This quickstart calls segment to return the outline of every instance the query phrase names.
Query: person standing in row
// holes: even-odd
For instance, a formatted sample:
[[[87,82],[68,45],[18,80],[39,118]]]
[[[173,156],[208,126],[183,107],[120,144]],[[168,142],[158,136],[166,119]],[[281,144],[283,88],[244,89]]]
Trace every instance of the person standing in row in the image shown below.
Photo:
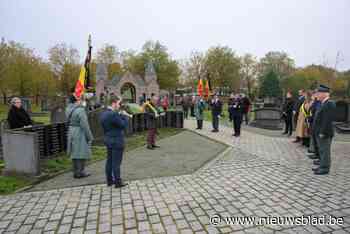
[[[313,99],[310,109],[311,114],[307,120],[308,124],[310,127],[310,135],[311,133],[310,140],[310,146],[307,153],[307,156],[312,159],[319,159],[319,154],[318,145],[317,145],[315,132],[313,128],[313,124],[316,114],[320,108],[321,107],[321,103],[318,99],[318,95],[317,90],[315,90],[312,97]]]
[[[195,115],[197,122],[197,129],[201,130],[203,127],[203,115],[205,107],[205,103],[202,97],[198,96],[196,97],[195,108]]]
[[[31,119],[29,115],[26,111],[22,106],[22,102],[20,98],[16,97],[15,97],[11,99],[11,107],[8,113],[8,115],[7,120],[9,124],[9,128],[12,129],[21,128],[33,125],[33,121]]]
[[[119,112],[122,100],[121,98],[117,97],[112,97],[109,101],[109,105],[107,109],[101,113],[100,117],[100,121],[104,134],[104,143],[107,149],[107,157],[105,169],[107,185],[111,186],[114,184],[116,188],[120,188],[128,185],[122,181],[121,176],[121,165],[125,146],[124,131],[128,126],[128,118],[120,112]]]
[[[80,178],[87,177],[91,174],[86,173],[85,170],[86,161],[91,157],[91,145],[93,140],[93,136],[91,132],[85,108],[82,104],[81,100],[72,95],[70,98],[70,103],[67,107],[65,112],[67,119],[68,126],[67,153],[71,158],[73,162],[73,166],[74,178]]]
[[[319,175],[328,174],[331,166],[331,144],[334,136],[333,117],[336,106],[334,102],[330,100],[330,88],[321,84],[318,89],[317,97],[322,103],[320,108],[317,112],[314,120],[313,127],[316,137],[317,144],[319,151],[320,157],[320,161],[314,161],[314,164],[319,164],[319,167],[313,168],[314,174]]]
[[[168,95],[166,95],[162,98],[161,103],[161,105],[166,113],[166,111],[167,111],[169,106],[169,102]]]
[[[190,115],[191,117],[195,117],[195,111],[194,111],[196,100],[196,96],[193,95],[191,99],[190,106]]]
[[[302,89],[298,91],[299,95],[298,99],[295,103],[293,112],[294,118],[294,125],[297,128],[301,105],[304,103],[305,99],[305,94],[306,94],[304,90]],[[301,141],[301,138],[297,135],[295,140],[294,143],[297,143]]]
[[[242,109],[242,101],[237,93],[236,97],[234,94],[231,94],[228,104],[228,109],[230,121],[232,121],[233,122],[234,132],[233,136],[238,137],[239,137],[241,133],[242,115],[243,110]]]
[[[293,115],[294,101],[291,92],[287,92],[286,99],[283,108],[283,117],[285,121],[285,132],[284,130],[283,134],[288,134],[288,136],[291,136],[293,131]]]
[[[244,117],[246,125],[250,124],[249,123],[249,114],[251,103],[248,97],[244,94],[242,94],[241,102],[242,104],[242,122]]]
[[[188,119],[188,113],[190,105],[189,97],[186,95],[185,94],[182,98],[181,103],[184,113],[184,118],[187,119]]]
[[[211,108],[212,118],[212,124],[213,128],[212,132],[219,132],[219,118],[221,117],[222,109],[222,103],[217,95],[216,94],[212,100],[211,101],[211,105],[210,103]]]
[[[307,124],[306,120],[311,114],[310,109],[312,102],[311,96],[311,92],[307,91],[305,94],[304,102],[302,104],[299,111],[297,125],[296,130],[296,134],[297,138],[301,141],[303,146],[309,147],[310,135],[310,129],[308,125]]]

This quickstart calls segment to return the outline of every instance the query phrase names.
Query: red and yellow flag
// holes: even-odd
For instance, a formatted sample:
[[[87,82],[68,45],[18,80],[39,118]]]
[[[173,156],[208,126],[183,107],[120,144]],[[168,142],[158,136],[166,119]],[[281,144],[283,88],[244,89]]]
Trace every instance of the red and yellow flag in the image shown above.
[[[209,82],[207,79],[205,89],[205,94],[204,94],[206,98],[210,96]]]
[[[85,75],[86,71],[85,66],[82,66],[80,72],[79,78],[76,84],[75,89],[75,93],[74,93],[76,98],[79,99],[80,99],[83,94],[85,90]]]
[[[197,87],[197,91],[198,95],[202,97],[203,95],[203,86],[202,79],[199,79],[198,86]]]

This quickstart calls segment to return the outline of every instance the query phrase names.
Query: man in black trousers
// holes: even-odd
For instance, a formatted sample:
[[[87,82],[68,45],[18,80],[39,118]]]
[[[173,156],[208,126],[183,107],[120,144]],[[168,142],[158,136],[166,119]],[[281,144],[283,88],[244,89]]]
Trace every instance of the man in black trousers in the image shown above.
[[[240,98],[241,98],[242,108],[241,107],[242,115],[242,123],[243,121],[243,117],[244,117],[246,125],[250,124],[249,123],[249,112],[251,104],[251,103],[248,97],[244,94],[242,94]]]
[[[234,96],[234,94],[231,94],[228,104],[228,110],[230,119],[233,123],[234,128],[234,132],[233,136],[238,137],[240,136],[241,132],[241,127],[243,114],[243,105],[239,95]]]
[[[290,136],[292,135],[293,127],[293,113],[294,101],[291,92],[287,92],[286,98],[285,102],[283,106],[283,117],[285,121],[285,132],[284,130],[283,134],[288,134],[288,136]]]
[[[210,104],[211,108],[212,116],[212,122],[213,128],[212,132],[219,132],[219,118],[221,117],[222,109],[222,103],[219,99],[217,95],[215,95],[213,99],[212,99]]]
[[[300,109],[305,100],[305,94],[306,94],[305,90],[302,89],[298,91],[299,95],[298,99],[297,100],[294,105],[294,111],[293,109],[294,119],[294,126],[297,126],[298,118],[300,111]],[[300,137],[296,137],[295,141],[292,142],[296,143],[301,142],[301,138]]]
[[[100,120],[104,133],[104,142],[107,148],[106,175],[107,183],[108,187],[114,184],[116,188],[120,188],[126,186],[127,184],[122,182],[120,169],[125,145],[124,140],[124,131],[128,126],[128,120],[126,114],[122,110],[120,113],[119,109],[121,105],[121,98],[117,97],[112,97],[109,102],[109,107],[105,111],[101,113]]]
[[[313,125],[313,129],[315,132],[318,149],[320,157],[320,161],[316,160],[313,163],[320,166],[316,168],[313,168],[314,174],[319,175],[328,174],[330,169],[331,163],[331,145],[333,138],[334,134],[333,121],[333,117],[336,106],[334,102],[330,100],[330,89],[326,86],[320,85],[317,91],[317,96],[321,103],[321,107],[317,112],[314,121]]]
[[[310,141],[310,146],[308,150],[307,155],[310,159],[319,159],[319,152],[316,137],[315,132],[313,128],[313,124],[315,117],[321,106],[321,102],[318,99],[317,95],[318,93],[316,89],[313,94],[313,100],[312,104],[310,108],[311,115],[306,119],[308,124],[310,127],[311,136]]]

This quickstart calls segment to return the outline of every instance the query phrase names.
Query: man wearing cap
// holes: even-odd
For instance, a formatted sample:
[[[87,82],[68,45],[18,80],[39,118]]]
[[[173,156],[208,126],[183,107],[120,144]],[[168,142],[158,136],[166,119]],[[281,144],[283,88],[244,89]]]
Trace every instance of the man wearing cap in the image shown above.
[[[313,164],[320,166],[316,168],[313,168],[314,174],[319,175],[328,174],[330,169],[331,163],[331,143],[334,135],[333,120],[333,114],[336,106],[334,102],[330,100],[330,88],[321,84],[317,90],[317,97],[321,102],[321,106],[319,110],[316,114],[313,125],[313,129],[315,134],[318,148],[320,156],[320,160],[315,160]]]

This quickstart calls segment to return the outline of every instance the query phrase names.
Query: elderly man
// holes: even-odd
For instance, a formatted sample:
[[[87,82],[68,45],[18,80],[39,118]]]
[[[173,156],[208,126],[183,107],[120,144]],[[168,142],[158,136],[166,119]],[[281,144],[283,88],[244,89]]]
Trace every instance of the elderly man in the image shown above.
[[[72,158],[73,164],[74,178],[82,178],[91,175],[85,172],[85,166],[86,162],[91,156],[91,144],[93,140],[93,136],[91,132],[85,108],[82,104],[81,100],[71,96],[70,99],[70,103],[66,109],[66,114],[67,120],[69,127],[68,133],[67,148],[67,153]]]
[[[31,119],[29,115],[22,106],[22,102],[20,98],[16,97],[13,97],[11,101],[11,107],[9,111],[7,120],[8,120],[9,125],[10,129],[22,128],[28,126],[33,125],[33,121]]]
[[[317,91],[317,96],[321,103],[321,107],[317,112],[313,124],[313,128],[317,143],[320,159],[319,161],[315,159],[314,164],[320,166],[316,168],[313,168],[314,174],[319,175],[328,174],[330,169],[331,163],[331,145],[334,134],[333,122],[333,118],[334,112],[336,107],[334,102],[330,100],[330,89],[326,86],[320,85]]]

